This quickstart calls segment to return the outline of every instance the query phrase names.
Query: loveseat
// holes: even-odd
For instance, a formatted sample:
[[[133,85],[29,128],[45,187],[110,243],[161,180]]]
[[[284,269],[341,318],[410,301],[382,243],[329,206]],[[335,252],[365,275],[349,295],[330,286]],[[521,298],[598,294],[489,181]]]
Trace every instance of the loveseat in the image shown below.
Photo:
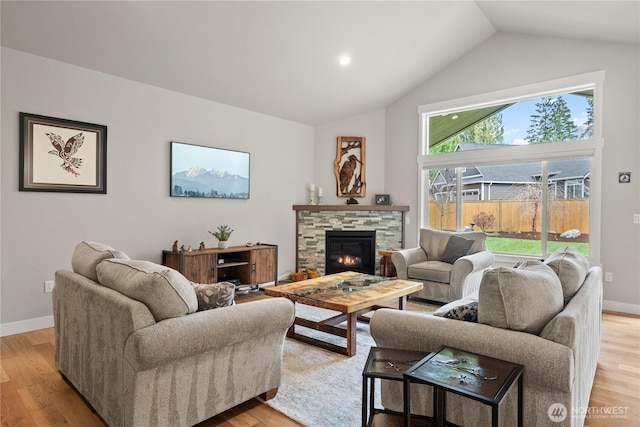
[[[418,281],[423,282],[423,288],[410,296],[423,299],[447,303],[459,299],[472,293],[478,289],[483,272],[493,264],[495,259],[494,255],[486,249],[486,234],[481,231],[469,231],[455,232],[424,228],[420,230],[419,247],[400,250],[393,252],[391,258],[399,279]]]
[[[284,336],[294,317],[293,303],[285,299],[275,298],[225,306],[220,308],[198,311],[198,298],[192,284],[177,271],[150,262],[130,260],[126,254],[104,245],[92,242],[83,242],[75,247],[72,259],[72,271],[62,270],[56,271],[53,304],[55,331],[55,362],[58,369],[109,426],[188,426],[196,424],[256,396],[266,399],[274,396],[280,384]]]
[[[370,329],[377,346],[433,352],[445,346],[494,357],[524,365],[524,425],[531,427],[582,426],[589,406],[589,399],[599,355],[602,299],[602,273],[600,267],[589,267],[587,259],[569,247],[555,252],[546,261],[527,261],[515,267],[493,268],[485,272],[477,294],[441,307],[436,315],[387,309],[378,310],[371,318]],[[458,425],[469,426],[490,425],[490,407],[449,393],[447,397],[446,420]],[[432,416],[432,390],[425,386],[413,386],[411,400],[414,413]],[[398,383],[382,381],[382,405],[387,409],[402,411],[402,391]],[[516,387],[507,394],[500,408],[500,426],[516,426],[517,392]],[[476,308],[477,318],[471,314]]]

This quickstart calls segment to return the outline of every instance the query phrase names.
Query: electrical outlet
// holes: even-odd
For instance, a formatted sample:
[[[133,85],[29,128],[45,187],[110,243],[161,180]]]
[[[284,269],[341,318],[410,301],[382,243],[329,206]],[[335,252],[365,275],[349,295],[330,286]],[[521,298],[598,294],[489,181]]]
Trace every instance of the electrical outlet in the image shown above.
[[[640,214],[633,214],[633,223],[636,224],[640,224]]]
[[[608,282],[612,282],[613,280],[613,273],[611,272],[605,272],[605,281]]]
[[[55,284],[54,280],[48,280],[44,282],[44,291],[45,293],[49,293],[52,292],[55,285]]]

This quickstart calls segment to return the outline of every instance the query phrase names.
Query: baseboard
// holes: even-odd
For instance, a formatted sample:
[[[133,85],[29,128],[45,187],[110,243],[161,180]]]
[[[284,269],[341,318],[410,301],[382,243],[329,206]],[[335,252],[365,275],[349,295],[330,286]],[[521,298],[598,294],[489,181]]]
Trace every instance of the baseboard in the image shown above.
[[[603,310],[623,313],[628,314],[640,315],[640,305],[635,304],[631,304],[614,301],[610,301],[604,300],[603,303]]]
[[[54,326],[54,320],[53,315],[43,317],[8,323],[0,324],[0,336],[4,337],[5,336],[17,334],[52,327]]]

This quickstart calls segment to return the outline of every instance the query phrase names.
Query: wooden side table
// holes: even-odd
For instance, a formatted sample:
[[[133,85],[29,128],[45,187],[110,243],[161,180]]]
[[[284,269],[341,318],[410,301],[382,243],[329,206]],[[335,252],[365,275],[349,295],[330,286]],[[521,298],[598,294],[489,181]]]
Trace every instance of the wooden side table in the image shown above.
[[[510,362],[447,347],[443,347],[437,352],[429,355],[408,370],[404,375],[404,389],[405,427],[410,426],[411,415],[408,409],[410,402],[410,387],[412,383],[418,383],[430,385],[434,390],[433,410],[436,427],[444,427],[446,419],[446,393],[451,392],[490,405],[492,409],[492,427],[498,427],[499,405],[503,398],[517,380],[518,404],[517,426],[521,427],[523,419],[523,366]]]
[[[395,267],[392,262],[391,257],[392,253],[396,251],[396,249],[388,249],[384,250],[379,250],[378,253],[381,257],[380,262],[380,266],[381,276],[386,277],[396,277],[397,273]]]
[[[415,351],[371,347],[363,372],[362,403],[362,427],[367,427],[372,425],[373,420],[375,413],[388,412],[382,409],[375,409],[375,382],[376,378],[397,381],[403,381],[403,375],[406,369],[407,369],[425,357],[429,353]]]

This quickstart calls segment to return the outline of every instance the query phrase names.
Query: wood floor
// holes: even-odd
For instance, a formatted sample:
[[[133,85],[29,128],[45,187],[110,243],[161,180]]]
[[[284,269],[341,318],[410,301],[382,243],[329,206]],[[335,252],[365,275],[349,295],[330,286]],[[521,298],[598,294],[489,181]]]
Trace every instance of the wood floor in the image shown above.
[[[1,418],[3,426],[105,426],[103,422],[77,392],[61,376],[54,366],[54,332],[52,328],[35,331],[0,338],[0,356]],[[634,427],[640,425],[640,317],[606,312],[603,316],[602,350],[585,425],[589,427]],[[198,425],[202,427],[220,426],[225,427],[297,427],[302,426],[257,400],[253,399]],[[393,419],[376,418],[376,427],[400,427],[401,423]]]

